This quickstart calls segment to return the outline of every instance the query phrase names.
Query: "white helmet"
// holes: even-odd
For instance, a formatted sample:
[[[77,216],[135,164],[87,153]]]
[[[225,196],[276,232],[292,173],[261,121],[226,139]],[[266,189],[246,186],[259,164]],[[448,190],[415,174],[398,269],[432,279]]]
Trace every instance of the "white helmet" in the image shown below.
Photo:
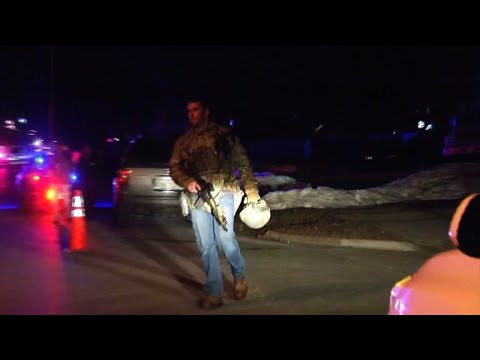
[[[270,209],[264,200],[260,200],[259,202],[255,203],[250,203],[245,206],[240,213],[239,216],[242,222],[249,227],[253,229],[257,229],[261,228],[267,224],[270,219],[271,215]]]

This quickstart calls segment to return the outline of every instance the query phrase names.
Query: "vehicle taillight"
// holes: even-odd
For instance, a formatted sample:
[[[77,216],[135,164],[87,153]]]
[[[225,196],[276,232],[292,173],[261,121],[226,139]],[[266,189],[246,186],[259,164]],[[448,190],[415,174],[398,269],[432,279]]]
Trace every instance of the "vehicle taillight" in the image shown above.
[[[49,188],[46,192],[46,199],[51,201],[55,199],[56,195],[55,190],[51,188]]]
[[[124,169],[122,169],[117,172],[117,182],[120,186],[120,184],[124,184],[128,182],[128,177],[132,172],[132,170]]]

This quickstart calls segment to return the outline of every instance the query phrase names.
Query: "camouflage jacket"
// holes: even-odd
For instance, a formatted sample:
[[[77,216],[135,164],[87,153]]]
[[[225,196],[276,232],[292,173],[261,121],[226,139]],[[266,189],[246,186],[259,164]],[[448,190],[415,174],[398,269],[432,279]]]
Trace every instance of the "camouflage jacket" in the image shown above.
[[[241,144],[238,138],[233,134],[229,128],[209,121],[204,128],[198,129],[192,127],[176,141],[169,164],[171,177],[178,185],[186,189],[189,183],[194,180],[196,174],[213,185],[214,189],[219,190],[237,192],[242,190],[235,176],[234,170],[239,170],[246,195],[258,193],[258,185],[245,149]],[[191,206],[195,199],[194,194],[188,193]]]

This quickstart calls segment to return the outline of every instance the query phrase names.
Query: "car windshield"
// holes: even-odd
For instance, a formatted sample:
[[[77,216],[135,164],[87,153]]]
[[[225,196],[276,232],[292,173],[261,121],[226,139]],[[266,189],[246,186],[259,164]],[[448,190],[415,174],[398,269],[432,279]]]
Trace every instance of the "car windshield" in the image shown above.
[[[156,141],[139,139],[129,147],[126,153],[125,162],[124,164],[130,166],[156,166],[162,164],[168,164],[173,149],[174,141]]]

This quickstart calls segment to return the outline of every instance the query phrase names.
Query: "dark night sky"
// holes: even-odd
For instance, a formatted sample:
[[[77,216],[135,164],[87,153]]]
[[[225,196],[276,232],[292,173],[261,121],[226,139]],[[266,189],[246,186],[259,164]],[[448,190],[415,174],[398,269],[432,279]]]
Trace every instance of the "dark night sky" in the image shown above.
[[[182,99],[192,93],[205,93],[212,101],[218,120],[233,118],[242,125],[254,124],[253,129],[257,134],[306,131],[316,121],[334,121],[363,126],[380,122],[406,121],[418,104],[429,104],[435,109],[447,111],[460,101],[471,101],[474,95],[476,47],[446,47],[288,46],[230,46],[226,47],[190,46],[114,46],[110,47],[56,46],[54,50],[55,78],[55,115],[56,133],[67,137],[72,134],[101,137],[123,130],[152,129],[156,133],[175,133],[185,122]],[[49,53],[47,47],[24,47],[2,46],[0,50],[0,113],[22,114],[41,129],[46,129],[48,115],[49,73]]]

